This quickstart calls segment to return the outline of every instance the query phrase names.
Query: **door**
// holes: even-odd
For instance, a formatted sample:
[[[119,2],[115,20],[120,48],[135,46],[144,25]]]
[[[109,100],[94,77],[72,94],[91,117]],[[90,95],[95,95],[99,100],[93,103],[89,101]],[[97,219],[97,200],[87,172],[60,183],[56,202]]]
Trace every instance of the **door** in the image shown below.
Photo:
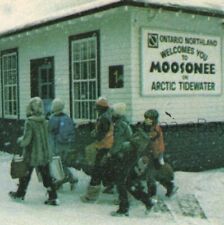
[[[54,61],[53,57],[50,57],[46,58],[31,60],[31,97],[39,96],[43,101],[44,102],[44,106],[45,114],[49,114],[50,112],[51,103],[55,96],[54,91]]]

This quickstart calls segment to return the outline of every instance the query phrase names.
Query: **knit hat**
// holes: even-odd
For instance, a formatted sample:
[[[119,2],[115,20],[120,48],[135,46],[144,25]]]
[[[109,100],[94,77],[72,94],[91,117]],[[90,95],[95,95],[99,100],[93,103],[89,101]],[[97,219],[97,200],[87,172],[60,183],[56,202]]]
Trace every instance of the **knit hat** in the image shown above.
[[[119,115],[120,116],[125,115],[126,109],[127,107],[125,103],[117,103],[113,105],[112,104],[113,115]]]
[[[96,105],[107,108],[109,107],[109,104],[106,98],[102,97],[99,97],[96,101]]]
[[[145,119],[146,118],[150,118],[154,120],[158,120],[159,115],[158,111],[154,109],[149,109],[151,110],[147,110],[144,114]]]
[[[153,122],[153,124],[157,124],[158,122],[159,115],[158,111],[154,109],[149,109],[151,110],[147,110],[144,114],[145,119],[146,118],[150,118]]]
[[[57,114],[63,112],[65,104],[61,99],[57,98],[52,101],[52,105],[51,109],[53,113]]]

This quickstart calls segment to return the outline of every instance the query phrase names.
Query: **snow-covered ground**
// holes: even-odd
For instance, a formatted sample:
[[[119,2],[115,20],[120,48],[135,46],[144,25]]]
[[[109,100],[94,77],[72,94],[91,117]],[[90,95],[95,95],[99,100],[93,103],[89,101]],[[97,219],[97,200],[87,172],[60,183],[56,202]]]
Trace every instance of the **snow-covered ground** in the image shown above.
[[[64,185],[63,190],[60,190],[58,194],[61,202],[60,206],[49,206],[42,204],[47,197],[45,188],[38,181],[34,172],[26,196],[25,202],[14,202],[8,197],[8,192],[16,189],[17,180],[11,179],[9,171],[10,167],[10,163],[12,156],[6,153],[0,152],[0,177],[1,181],[0,194],[0,224],[9,225],[77,225],[139,225],[172,225],[224,225],[224,168],[202,172],[193,173],[185,172],[175,172],[176,183],[179,187],[178,193],[170,199],[164,197],[165,190],[159,185],[158,198],[163,200],[168,209],[163,212],[160,210],[157,211],[153,209],[148,215],[145,215],[145,208],[141,203],[131,198],[131,204],[129,217],[114,217],[110,216],[110,212],[116,210],[117,206],[113,204],[116,196],[104,194],[101,195],[97,203],[91,204],[81,202],[80,197],[85,191],[90,178],[82,172],[73,169],[74,174],[78,177],[79,181],[75,190],[71,191],[68,184]],[[191,197],[197,197],[198,205],[190,201]],[[199,208],[206,216],[207,218],[196,213]],[[183,212],[185,211],[192,211],[193,217]],[[181,202],[184,211],[181,211],[181,207],[176,203]],[[186,205],[189,199],[190,205]]]

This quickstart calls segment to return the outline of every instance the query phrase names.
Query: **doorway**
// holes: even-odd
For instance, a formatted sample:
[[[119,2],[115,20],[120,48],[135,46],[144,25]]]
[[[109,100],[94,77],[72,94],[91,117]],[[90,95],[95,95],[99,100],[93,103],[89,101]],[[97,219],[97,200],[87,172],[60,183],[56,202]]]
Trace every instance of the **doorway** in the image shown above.
[[[51,103],[55,96],[54,79],[54,58],[52,57],[48,57],[44,58],[36,59],[30,61],[31,81],[31,97],[39,96],[43,101],[44,105],[45,115],[49,114],[50,112]]]

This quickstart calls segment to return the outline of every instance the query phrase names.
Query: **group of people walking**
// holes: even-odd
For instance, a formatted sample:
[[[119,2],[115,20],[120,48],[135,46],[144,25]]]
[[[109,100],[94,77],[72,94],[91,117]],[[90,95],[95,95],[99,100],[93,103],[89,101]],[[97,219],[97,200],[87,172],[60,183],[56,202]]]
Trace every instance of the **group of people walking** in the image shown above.
[[[129,205],[128,192],[145,205],[146,211],[150,211],[154,204],[152,198],[156,193],[156,181],[160,182],[167,190],[166,194],[168,197],[175,193],[177,189],[174,183],[174,174],[170,165],[164,162],[163,154],[165,149],[162,130],[158,123],[159,115],[158,111],[154,109],[147,110],[144,114],[144,121],[133,129],[125,116],[126,108],[126,104],[122,103],[117,103],[110,106],[106,98],[100,97],[96,102],[97,117],[95,129],[91,133],[94,138],[95,158],[90,181],[85,194],[81,198],[82,202],[93,202],[97,200],[100,193],[102,183],[108,187],[116,187],[119,199],[119,207],[117,211],[111,213],[113,216],[128,215]],[[63,112],[64,104],[60,99],[55,99],[52,103],[52,114],[47,122],[44,113],[42,100],[36,96],[29,103],[27,109],[27,118],[25,124],[24,133],[22,137],[18,138],[19,145],[24,148],[23,156],[28,165],[28,170],[26,176],[19,179],[19,184],[16,192],[10,192],[9,195],[14,199],[24,199],[33,169],[36,168],[42,176],[43,184],[47,189],[48,193],[48,198],[44,203],[52,205],[58,205],[59,201],[57,195],[57,184],[51,175],[49,167],[53,154],[61,157],[66,179],[73,185],[78,181],[64,163],[66,161],[67,153],[74,145],[74,133],[73,127],[69,125],[71,119]]]
[[[91,202],[96,201],[100,192],[101,183],[110,186],[116,185],[119,198],[119,209],[111,214],[114,216],[123,215],[128,215],[129,205],[128,196],[128,192],[143,203],[148,211],[152,208],[154,203],[152,198],[156,193],[156,181],[158,181],[165,187],[167,191],[166,195],[169,197],[176,192],[177,188],[174,183],[174,174],[170,165],[164,162],[163,154],[165,150],[162,130],[158,123],[159,113],[154,109],[147,110],[144,114],[144,120],[136,129],[134,133],[125,115],[126,107],[125,103],[119,103],[115,104],[110,107],[106,99],[100,97],[96,102],[96,107],[98,114],[95,131],[96,157],[91,179],[85,195],[80,198],[84,202]],[[145,181],[147,187],[146,191],[142,181]]]
[[[33,170],[36,169],[37,173],[40,174],[44,187],[47,188],[48,198],[45,202],[45,204],[54,205],[59,205],[57,190],[60,185],[54,178],[51,173],[50,166],[53,156],[60,156],[62,162],[63,170],[65,174],[64,182],[68,181],[71,185],[71,188],[74,188],[74,184],[78,182],[70,170],[66,165],[65,162],[68,153],[74,146],[75,134],[75,130],[73,121],[67,114],[63,112],[64,108],[64,102],[58,98],[53,100],[51,109],[52,113],[48,121],[45,116],[44,111],[43,103],[42,99],[38,97],[33,97],[30,101],[27,107],[26,114],[27,117],[25,121],[24,131],[23,136],[19,137],[17,141],[18,145],[23,149],[22,154],[27,166],[27,172],[24,177],[19,178],[18,190],[9,192],[10,198],[18,200],[24,200],[28,185],[30,181]]]

